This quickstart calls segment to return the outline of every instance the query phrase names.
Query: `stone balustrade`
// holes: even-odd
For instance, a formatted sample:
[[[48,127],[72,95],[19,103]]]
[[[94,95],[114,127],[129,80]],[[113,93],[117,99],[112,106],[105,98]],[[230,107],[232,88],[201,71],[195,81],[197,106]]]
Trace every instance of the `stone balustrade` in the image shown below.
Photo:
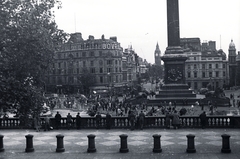
[[[207,116],[207,128],[239,128],[240,126],[240,116]],[[146,117],[144,123],[144,128],[165,128],[165,116],[153,116],[149,117]],[[201,128],[201,124],[200,119],[198,116],[181,116],[180,119],[181,124],[181,128]],[[21,124],[19,118],[10,118],[3,120],[5,119],[0,118],[0,128],[11,129],[25,128],[21,126]],[[111,122],[111,128],[130,128],[130,123],[127,117],[112,117]],[[96,127],[95,117],[82,117],[81,120],[81,129],[97,128]],[[67,127],[66,117],[61,118],[61,124],[60,128],[62,129],[66,129]],[[100,124],[100,128],[106,128],[106,118],[102,117]],[[55,127],[55,120],[54,118],[50,118],[50,122],[51,126]],[[73,123],[72,128],[76,128],[76,118],[73,117]],[[44,125],[44,118],[41,118],[41,125]]]

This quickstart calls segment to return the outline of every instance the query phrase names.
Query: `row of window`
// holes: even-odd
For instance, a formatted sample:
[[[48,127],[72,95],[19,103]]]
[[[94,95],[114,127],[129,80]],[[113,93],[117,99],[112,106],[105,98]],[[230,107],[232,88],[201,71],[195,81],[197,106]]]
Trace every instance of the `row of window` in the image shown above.
[[[61,69],[53,69],[48,72],[48,74],[59,75],[77,74],[81,74],[82,73],[82,69],[78,68],[73,69],[71,68],[67,69],[63,69],[59,68]],[[110,68],[110,67],[105,69],[102,67],[99,68],[93,67],[88,68],[90,69],[90,73],[121,73],[122,71],[121,67]]]
[[[74,85],[79,84],[81,83],[80,78],[81,77],[71,76],[56,76],[58,77],[54,76],[56,77],[48,77],[47,79],[47,83],[52,84],[56,84],[60,85],[69,84],[71,85],[76,84]],[[110,84],[111,82],[116,83],[122,82],[122,75],[118,75],[114,76],[100,76],[96,77],[97,83],[106,83]]]
[[[216,63],[217,64],[213,64],[209,63],[211,64],[201,64],[201,68],[204,69],[210,69],[214,68],[218,69],[219,68],[224,68],[222,69],[226,68],[226,64],[221,64],[223,65]],[[196,69],[200,66],[196,64],[193,64],[193,68]],[[187,67],[188,69],[192,69],[192,65],[188,64]],[[206,67],[207,66],[209,67]]]
[[[213,72],[209,71],[208,73],[208,77],[206,72],[202,72],[202,78],[217,77],[217,78],[220,77],[220,72],[219,71],[215,71],[215,76],[213,76]],[[193,78],[197,78],[201,76],[198,76],[198,72],[193,72],[193,76]],[[187,75],[188,78],[191,78],[192,76],[191,75],[192,73],[190,72],[188,72]],[[226,77],[226,73],[224,70],[222,73],[222,77]]]
[[[215,81],[209,82],[211,83],[207,82],[188,82],[188,86],[196,90],[202,88],[206,88],[208,84],[211,84],[212,85],[212,89],[219,87],[219,86],[221,87],[223,87],[219,85],[221,84],[222,85],[223,85],[227,82],[224,80],[222,84],[222,82],[219,83],[218,81],[213,82]]]
[[[122,55],[121,51],[115,50],[111,51],[110,53],[110,51],[106,52],[100,51],[91,51],[87,52],[89,51],[79,52],[58,52],[55,57],[59,59],[64,59],[70,57],[74,58],[87,57],[97,57],[112,56],[122,56]]]
[[[75,67],[87,67],[87,65],[92,66],[96,66],[100,65],[100,66],[104,65],[104,62],[103,60],[93,61],[95,60],[91,60],[89,61],[76,61],[60,62],[54,63],[52,64],[52,68],[60,68]],[[113,64],[121,66],[122,65],[122,61],[120,60],[106,60],[106,63],[105,64],[108,65],[113,65]]]

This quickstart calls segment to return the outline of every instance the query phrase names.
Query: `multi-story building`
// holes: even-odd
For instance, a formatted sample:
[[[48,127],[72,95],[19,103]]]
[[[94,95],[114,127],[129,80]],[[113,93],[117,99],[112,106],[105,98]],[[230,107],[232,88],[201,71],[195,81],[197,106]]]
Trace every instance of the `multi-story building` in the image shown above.
[[[190,51],[201,51],[201,45],[200,38],[181,38],[180,41],[180,45],[184,50],[185,51],[189,52]]]
[[[104,35],[99,39],[95,39],[91,35],[87,40],[83,40],[81,33],[73,33],[67,43],[63,44],[58,52],[55,53],[54,62],[47,75],[46,76],[46,87],[48,91],[59,93],[74,93],[78,92],[81,87],[81,83],[80,78],[83,74],[83,70],[87,69],[89,73],[93,74],[95,77],[95,82],[94,86],[110,87],[108,85],[120,84],[123,82],[122,63],[123,49],[117,41],[117,37],[110,37],[110,39],[105,39]]]
[[[235,84],[238,86],[240,86],[240,51],[238,51],[238,54],[236,58],[237,68],[237,72],[236,77],[237,75],[236,79],[237,83]]]
[[[132,86],[138,81],[138,77],[140,76],[140,62],[139,64],[140,57],[135,52],[132,47],[131,45],[130,47],[124,50],[123,55],[123,73],[123,82],[129,86],[133,87]]]
[[[110,39],[105,39],[104,35],[99,39],[95,39],[91,34],[87,40],[83,40],[81,33],[75,33],[71,34],[70,38],[67,43],[63,44],[55,54],[54,61],[50,67],[48,73],[46,76],[46,92],[63,93],[74,93],[81,92],[84,85],[81,80],[81,77],[85,75],[87,69],[87,73],[90,73],[94,79],[94,84],[90,87],[91,91],[95,90],[101,92],[107,92],[115,88],[119,90],[123,87],[132,86],[138,79],[140,72],[145,69],[140,68],[139,60],[142,60],[135,52],[131,47],[127,49],[123,50],[118,41],[117,43],[117,37],[110,37]]]
[[[217,51],[216,52],[215,46],[215,42],[212,41],[208,44],[203,44],[204,48],[198,47],[202,45],[200,45],[200,40],[190,38],[190,40],[187,40],[187,38],[184,38],[184,43],[185,41],[184,47],[185,52],[188,56],[188,60],[186,60],[185,67],[185,71],[186,83],[193,89],[197,91],[201,88],[206,88],[209,84],[213,90],[218,87],[224,87],[229,84],[228,72],[229,74],[228,67],[228,62],[226,59],[226,54],[221,49]],[[199,41],[199,44],[195,43],[195,45],[189,44],[186,43],[186,41],[190,41],[190,42],[194,41]],[[192,46],[191,48],[187,48],[187,46]]]

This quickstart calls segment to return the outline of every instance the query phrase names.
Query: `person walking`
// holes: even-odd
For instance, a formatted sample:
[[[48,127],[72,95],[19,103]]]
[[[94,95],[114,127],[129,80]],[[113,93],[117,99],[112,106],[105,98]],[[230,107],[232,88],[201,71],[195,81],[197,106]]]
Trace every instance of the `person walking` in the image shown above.
[[[175,110],[172,116],[173,116],[173,120],[172,125],[173,125],[175,129],[179,128],[180,124],[180,121],[179,116],[176,110]]]
[[[67,116],[67,120],[66,123],[67,121],[67,125],[68,131],[72,125],[72,117],[70,113],[69,112]]]
[[[171,120],[171,116],[169,112],[167,110],[165,118],[166,120],[166,128],[169,129],[170,127]]]
[[[41,120],[39,116],[40,115],[34,115],[34,127],[37,132],[41,131],[40,130],[41,124],[40,120]]]
[[[96,128],[99,129],[101,124],[101,117],[102,119],[100,112],[98,112],[96,116]]]
[[[77,129],[80,129],[81,125],[81,117],[79,111],[76,116],[76,125]]]
[[[128,117],[130,122],[131,128],[131,130],[134,130],[135,124],[135,116],[133,111],[131,111],[130,110],[129,115]]]
[[[44,120],[45,120],[45,126],[44,131],[49,131],[50,129],[50,120],[49,116],[46,116]]]
[[[201,125],[202,129],[205,129],[207,121],[206,113],[204,110],[200,115],[199,117],[201,122]]]
[[[59,128],[61,125],[61,116],[57,110],[57,112],[55,116],[55,125],[56,129],[60,129]]]
[[[143,130],[144,123],[145,117],[145,115],[142,110],[141,113],[139,115],[139,125],[141,130]]]
[[[106,129],[111,129],[111,128],[112,120],[111,122],[112,118],[109,112],[107,112],[106,117]]]

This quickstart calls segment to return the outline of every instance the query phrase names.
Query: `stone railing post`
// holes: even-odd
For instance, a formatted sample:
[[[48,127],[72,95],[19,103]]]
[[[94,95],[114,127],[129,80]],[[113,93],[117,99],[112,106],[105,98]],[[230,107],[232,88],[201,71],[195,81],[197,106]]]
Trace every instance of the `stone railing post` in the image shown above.
[[[222,147],[221,152],[224,153],[230,153],[231,152],[230,145],[230,141],[229,143],[230,137],[230,135],[225,134],[221,135],[222,137]]]
[[[161,138],[160,140],[161,136],[162,135],[155,134],[153,135],[154,141],[154,143],[153,152],[157,152],[156,153],[162,152],[161,143]]]
[[[186,152],[191,153],[195,153],[196,152],[195,145],[194,141],[195,135],[190,134],[186,136],[187,138],[187,148]]]
[[[25,152],[33,152],[34,151],[33,144],[33,135],[29,134],[25,136],[26,138],[26,147]]]
[[[120,151],[121,153],[125,153],[129,152],[127,141],[127,139],[128,135],[124,134],[120,135],[121,144],[120,147]]]
[[[95,135],[91,134],[87,136],[88,138],[88,147],[87,152],[92,153],[92,152],[96,152],[95,143]]]
[[[3,138],[4,136],[0,134],[0,152],[3,152],[4,150],[3,142]]]
[[[60,134],[58,135],[56,135],[57,141],[57,145],[56,152],[64,152],[65,151],[63,137],[64,139],[64,136]]]

